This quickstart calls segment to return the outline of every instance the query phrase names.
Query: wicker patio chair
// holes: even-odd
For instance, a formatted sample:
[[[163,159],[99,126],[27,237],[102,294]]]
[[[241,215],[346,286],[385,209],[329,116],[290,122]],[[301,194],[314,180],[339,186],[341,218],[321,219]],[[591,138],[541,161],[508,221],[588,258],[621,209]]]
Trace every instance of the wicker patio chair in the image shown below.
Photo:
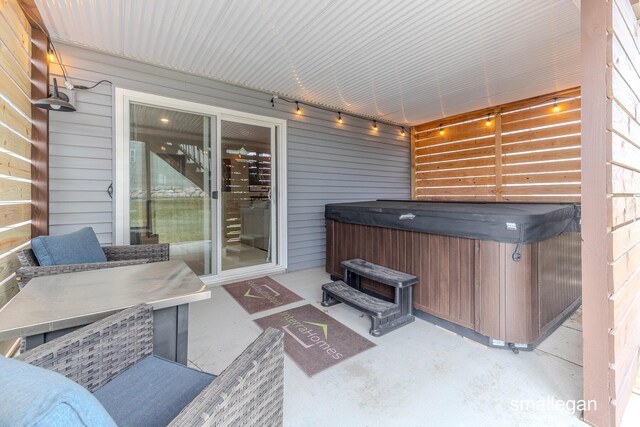
[[[182,409],[169,425],[174,426],[281,426],[283,421],[284,343],[282,331],[270,328],[264,332],[216,378]],[[153,350],[153,315],[151,306],[141,305],[123,311],[17,356],[22,361],[57,372],[81,385],[93,393],[121,373],[151,354]]]
[[[163,244],[132,245],[120,246],[108,246],[102,247],[108,262],[46,266],[40,266],[31,248],[17,253],[18,258],[21,266],[16,273],[19,286],[22,289],[32,278],[37,277],[100,269],[164,261],[169,261],[169,244]]]

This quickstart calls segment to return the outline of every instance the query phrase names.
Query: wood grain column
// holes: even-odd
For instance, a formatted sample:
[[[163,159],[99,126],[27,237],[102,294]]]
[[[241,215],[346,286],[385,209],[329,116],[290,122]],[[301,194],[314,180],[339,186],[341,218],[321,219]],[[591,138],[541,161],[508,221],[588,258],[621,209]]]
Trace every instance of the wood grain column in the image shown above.
[[[495,164],[496,168],[495,172],[496,176],[496,201],[503,201],[503,190],[502,153],[502,115],[500,110],[496,110],[494,114],[495,140]]]
[[[414,127],[411,127],[410,132],[410,168],[411,190],[411,200],[417,200],[416,182],[417,178],[416,163],[416,131]]]
[[[32,180],[32,191],[31,195],[32,205],[32,237],[49,234],[49,159],[48,128],[48,110],[43,109],[32,106],[32,146],[31,150],[32,160],[31,172]],[[32,29],[32,58],[31,63],[32,89],[32,100],[47,98],[49,90],[49,76],[47,56],[48,40],[47,35],[35,25]]]
[[[597,409],[585,410],[584,419],[589,424],[603,427],[615,425],[614,409],[610,397],[609,370],[609,342],[608,295],[609,280],[607,260],[609,246],[607,224],[607,126],[609,114],[607,94],[607,55],[608,39],[607,30],[611,22],[611,4],[603,0],[582,1],[581,12],[582,68],[582,191],[582,262],[584,391],[584,400],[596,400]]]

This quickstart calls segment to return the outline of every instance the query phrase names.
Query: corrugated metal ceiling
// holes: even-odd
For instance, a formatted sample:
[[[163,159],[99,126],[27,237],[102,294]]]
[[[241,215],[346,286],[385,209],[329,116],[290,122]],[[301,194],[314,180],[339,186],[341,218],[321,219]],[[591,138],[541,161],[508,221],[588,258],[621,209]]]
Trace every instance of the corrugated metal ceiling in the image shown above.
[[[214,0],[95,1],[89,0],[35,0],[53,40],[59,40],[240,85],[403,124],[417,124],[450,115],[576,86],[580,84],[580,53],[579,8],[574,0],[505,0],[483,1],[455,0],[374,1]]]

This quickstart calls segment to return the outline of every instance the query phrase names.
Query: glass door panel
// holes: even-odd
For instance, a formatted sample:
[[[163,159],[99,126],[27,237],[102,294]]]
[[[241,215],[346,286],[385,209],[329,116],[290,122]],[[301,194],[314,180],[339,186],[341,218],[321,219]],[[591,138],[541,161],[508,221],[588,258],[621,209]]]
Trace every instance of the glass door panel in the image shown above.
[[[212,230],[213,216],[211,198],[211,175],[210,158],[212,138],[212,117],[139,104],[130,103],[129,186],[130,244],[170,243],[171,258],[184,260],[197,275],[205,275],[214,272],[212,264]]]
[[[272,250],[274,246],[273,208],[272,167],[272,153],[273,127],[255,125],[226,120],[222,120],[220,132],[221,138],[221,158],[220,163],[222,180],[220,205],[221,225],[221,267],[223,271],[271,263],[273,255]]]

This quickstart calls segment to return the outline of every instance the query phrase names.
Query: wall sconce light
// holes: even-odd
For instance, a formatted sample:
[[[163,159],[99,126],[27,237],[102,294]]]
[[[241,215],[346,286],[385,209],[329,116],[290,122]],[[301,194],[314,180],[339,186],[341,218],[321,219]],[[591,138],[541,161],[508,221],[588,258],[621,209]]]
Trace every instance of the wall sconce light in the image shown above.
[[[44,98],[37,101],[34,104],[36,107],[48,110],[66,112],[72,112],[77,110],[73,105],[69,103],[69,98],[66,94],[59,92],[56,77],[53,80],[54,85],[52,94],[48,98]]]

